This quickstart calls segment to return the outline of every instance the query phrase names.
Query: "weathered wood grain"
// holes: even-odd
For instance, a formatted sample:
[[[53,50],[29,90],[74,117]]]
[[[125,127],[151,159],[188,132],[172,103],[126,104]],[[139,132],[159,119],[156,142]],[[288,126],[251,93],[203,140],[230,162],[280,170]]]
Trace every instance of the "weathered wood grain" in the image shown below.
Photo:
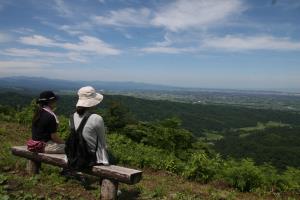
[[[101,194],[100,199],[103,200],[115,200],[117,199],[118,183],[118,182],[111,180],[107,179],[103,179],[102,181],[101,188]]]
[[[28,173],[32,175],[37,174],[38,174],[40,169],[41,163],[36,161],[28,160],[27,162],[26,169]]]

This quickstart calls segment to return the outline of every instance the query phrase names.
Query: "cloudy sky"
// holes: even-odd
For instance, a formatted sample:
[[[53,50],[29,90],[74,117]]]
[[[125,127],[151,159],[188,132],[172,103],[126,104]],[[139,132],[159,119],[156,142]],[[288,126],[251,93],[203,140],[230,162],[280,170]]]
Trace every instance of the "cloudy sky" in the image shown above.
[[[73,80],[130,81],[180,86],[211,88],[266,89],[300,89],[300,0],[146,0],[45,0],[0,0],[0,76],[37,76]]]

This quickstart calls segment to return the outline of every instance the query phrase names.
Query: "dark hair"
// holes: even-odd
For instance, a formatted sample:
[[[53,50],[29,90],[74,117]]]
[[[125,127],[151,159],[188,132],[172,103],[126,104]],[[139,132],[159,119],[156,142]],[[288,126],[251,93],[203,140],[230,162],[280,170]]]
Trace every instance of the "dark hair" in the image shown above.
[[[88,107],[84,107],[78,106],[77,108],[76,106],[76,112],[80,115],[78,116],[82,116],[88,109]]]
[[[32,121],[32,124],[35,125],[38,120],[39,120],[41,111],[42,111],[42,108],[47,105],[48,105],[48,102],[41,102],[37,104],[36,105],[34,109],[34,113]]]
[[[36,101],[36,106],[34,112],[33,118],[32,120],[32,124],[35,125],[37,121],[38,121],[40,117],[40,113],[41,113],[43,107],[48,105],[53,102],[58,100],[58,96],[56,95],[51,91],[44,91],[40,93],[39,97]]]

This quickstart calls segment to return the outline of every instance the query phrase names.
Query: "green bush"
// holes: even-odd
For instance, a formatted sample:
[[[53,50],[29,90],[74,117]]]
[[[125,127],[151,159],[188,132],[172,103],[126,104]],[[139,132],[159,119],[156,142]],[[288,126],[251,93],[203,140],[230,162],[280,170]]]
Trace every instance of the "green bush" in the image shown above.
[[[250,159],[244,159],[239,162],[232,160],[226,162],[223,169],[223,178],[230,184],[234,187],[243,192],[248,192],[260,187],[263,186],[264,180],[263,171],[257,166],[255,166],[255,163]]]
[[[277,190],[277,183],[279,179],[280,176],[277,169],[273,166],[269,164],[265,163],[264,165],[260,166],[259,167],[262,172],[263,176],[263,185],[261,189],[265,190],[266,191],[273,191]]]
[[[136,142],[141,143],[162,149],[176,154],[176,155],[185,150],[192,147],[192,144],[194,140],[192,133],[186,130],[179,127],[179,123],[177,119],[173,118],[168,119],[154,123],[152,122],[140,122],[136,124],[132,124],[125,126],[123,130],[119,132],[125,135],[130,138]]]
[[[20,124],[31,125],[33,117],[34,112],[39,108],[37,106],[35,100],[32,100],[30,105],[27,106],[23,108],[22,109],[21,111],[16,113],[16,119]]]
[[[155,169],[161,169],[166,170],[172,172],[181,172],[183,164],[179,159],[175,157],[175,155],[169,153],[161,149],[135,142],[123,135],[115,134],[109,134],[108,139],[109,149],[113,155],[119,163],[131,165],[136,166],[141,168],[145,167],[149,167]]]
[[[211,158],[204,152],[193,153],[191,158],[184,169],[183,176],[189,179],[195,180],[197,181],[206,183],[212,180],[218,175],[223,164],[223,162],[219,155],[215,155],[217,156]]]
[[[292,167],[288,167],[286,171],[284,171],[282,175],[279,178],[277,182],[277,188],[281,191],[295,191],[299,193],[300,193],[300,169],[297,169]]]
[[[59,121],[58,132],[60,137],[65,140],[69,135],[70,131],[69,124],[69,119],[64,116],[60,115],[59,117]]]
[[[13,107],[4,105],[0,105],[0,121],[13,122],[17,121],[16,120],[16,116],[15,118],[17,112]]]

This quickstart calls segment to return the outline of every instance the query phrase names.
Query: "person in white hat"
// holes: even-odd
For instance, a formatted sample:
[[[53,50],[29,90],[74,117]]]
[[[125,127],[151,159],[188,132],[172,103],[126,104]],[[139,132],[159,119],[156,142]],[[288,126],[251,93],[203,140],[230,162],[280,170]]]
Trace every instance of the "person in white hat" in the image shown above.
[[[82,134],[83,137],[91,151],[95,151],[97,146],[96,155],[96,164],[100,164],[109,165],[109,159],[107,149],[105,134],[105,128],[103,119],[100,115],[96,114],[91,114],[86,123],[83,129]],[[79,127],[81,121],[87,113],[92,113],[92,111],[103,99],[103,95],[96,92],[94,88],[90,86],[86,86],[79,89],[78,94],[79,99],[76,105],[76,111],[73,115],[75,130]]]

